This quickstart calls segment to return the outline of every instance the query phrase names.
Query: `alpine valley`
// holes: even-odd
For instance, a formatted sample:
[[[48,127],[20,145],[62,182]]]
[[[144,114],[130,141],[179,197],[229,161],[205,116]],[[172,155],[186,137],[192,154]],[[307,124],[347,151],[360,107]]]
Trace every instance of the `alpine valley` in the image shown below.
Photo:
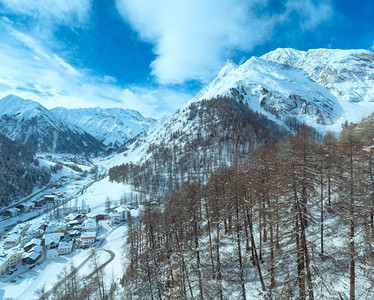
[[[17,224],[39,224],[43,218],[56,223],[66,222],[65,217],[73,213],[95,218],[104,215],[94,248],[97,252],[85,252],[84,247],[66,256],[71,265],[62,272],[61,261],[44,259],[39,266],[35,265],[36,280],[31,275],[4,289],[5,297],[23,299],[179,299],[374,299],[374,155],[374,53],[367,50],[314,49],[305,52],[288,48],[275,50],[260,57],[253,57],[240,65],[228,60],[215,79],[180,109],[158,120],[144,117],[138,111],[116,108],[48,109],[36,102],[11,95],[0,100],[0,199],[4,212],[43,193],[61,193],[65,200],[36,215],[14,216],[0,220],[0,233],[7,226],[18,232]],[[54,268],[45,287],[38,283],[38,276],[45,276],[48,264]],[[117,224],[114,220],[124,211],[129,213]],[[92,259],[93,270],[83,266]],[[30,271],[25,269],[17,276],[26,276]],[[76,248],[83,241],[78,237],[75,242]]]

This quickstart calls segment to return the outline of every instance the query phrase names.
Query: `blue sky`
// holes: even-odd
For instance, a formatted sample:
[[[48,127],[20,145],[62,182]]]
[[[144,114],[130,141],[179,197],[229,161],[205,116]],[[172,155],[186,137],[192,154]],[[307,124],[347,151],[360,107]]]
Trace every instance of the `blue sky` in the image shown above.
[[[63,106],[68,108],[85,107],[119,107],[135,109],[147,116],[157,117],[170,112],[184,104],[215,76],[228,58],[240,64],[252,56],[259,56],[279,47],[290,47],[302,50],[313,48],[374,49],[374,1],[323,0],[286,0],[282,1],[262,0],[39,0],[0,0],[0,97],[11,93],[38,101],[47,107]]]

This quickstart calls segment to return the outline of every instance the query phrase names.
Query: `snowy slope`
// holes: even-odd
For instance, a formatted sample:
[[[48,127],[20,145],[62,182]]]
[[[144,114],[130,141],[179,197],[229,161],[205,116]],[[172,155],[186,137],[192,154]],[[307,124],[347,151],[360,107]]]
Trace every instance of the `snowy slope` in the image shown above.
[[[99,141],[84,131],[75,126],[67,123],[57,117],[47,109],[38,103],[31,100],[26,100],[13,95],[10,95],[0,100],[0,124],[1,132],[9,138],[25,145],[31,149],[38,152],[84,153],[100,151],[104,149],[104,145]]]
[[[355,102],[374,101],[374,53],[367,50],[343,50],[321,49],[313,49],[306,52],[292,49],[277,49],[273,51],[261,57],[261,58],[279,63],[294,68],[298,68],[303,70],[309,75],[311,79],[329,89],[333,95],[340,99]]]
[[[112,108],[108,109],[98,108],[71,109],[61,108],[55,108],[50,110],[59,117],[69,123],[77,126],[90,134],[107,146],[112,147],[117,147],[121,146],[128,140],[133,138],[142,132],[147,130],[150,126],[154,124],[155,120],[151,118],[146,118],[136,111],[117,108]]]
[[[374,53],[364,50],[343,50],[319,49],[306,52],[290,49],[278,49],[259,58],[253,57],[240,66],[229,61],[214,80],[195,97],[190,102],[194,102],[212,98],[218,95],[230,96],[249,103],[250,107],[264,114],[273,119],[280,119],[291,116],[314,127],[323,132],[328,130],[339,132],[343,122],[358,122],[374,111]]]

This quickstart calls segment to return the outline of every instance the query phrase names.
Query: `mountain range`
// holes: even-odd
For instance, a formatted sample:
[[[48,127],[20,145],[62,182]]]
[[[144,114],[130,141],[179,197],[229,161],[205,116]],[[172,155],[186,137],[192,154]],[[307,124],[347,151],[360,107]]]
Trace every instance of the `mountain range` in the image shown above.
[[[34,101],[18,97],[13,95],[10,95],[0,100],[0,125],[1,131],[4,135],[13,140],[23,144],[36,152],[67,153],[79,154],[86,153],[97,153],[111,147],[118,147],[122,145],[127,141],[146,129],[155,122],[153,119],[143,117],[140,113],[134,111],[121,109],[108,109],[94,108],[71,110],[60,108],[49,110],[38,103]]]

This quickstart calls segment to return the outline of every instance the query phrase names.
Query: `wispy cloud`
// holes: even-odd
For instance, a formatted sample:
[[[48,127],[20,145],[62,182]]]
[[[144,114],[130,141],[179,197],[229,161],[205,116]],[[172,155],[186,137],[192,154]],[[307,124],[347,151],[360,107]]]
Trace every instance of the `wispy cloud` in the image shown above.
[[[140,38],[154,44],[154,51],[157,57],[152,64],[152,73],[161,84],[180,83],[190,79],[206,80],[218,69],[232,52],[239,51],[251,51],[254,47],[263,43],[271,38],[277,24],[287,21],[287,17],[293,12],[299,13],[301,25],[310,28],[316,26],[330,15],[332,10],[328,4],[314,4],[309,0],[300,2],[307,6],[298,5],[296,0],[288,0],[280,12],[273,13],[271,1],[265,0],[256,0],[252,1],[244,0],[182,0],[178,1],[162,0],[157,1],[149,0],[116,0],[116,6],[122,16],[139,34]]]
[[[323,1],[317,2],[319,1],[305,0],[302,1],[298,0],[288,0],[286,4],[286,8],[290,11],[294,11],[300,15],[301,25],[301,29],[312,29],[321,23],[328,20],[333,14],[333,10],[330,1]]]
[[[62,58],[45,47],[32,37],[13,28],[7,20],[0,19],[0,33],[2,37],[0,41],[0,98],[12,93],[25,98],[29,98],[37,101],[49,108],[59,106],[71,108],[100,106],[105,107],[120,107],[136,109],[149,116],[159,116],[171,110],[185,102],[190,95],[167,89],[159,89],[153,90],[145,88],[129,87],[123,87],[118,85],[115,79],[109,76],[101,76],[93,74],[91,70],[81,70],[74,67]],[[174,98],[174,102],[169,99]]]
[[[63,58],[50,49],[48,45],[58,43],[53,32],[59,25],[74,27],[80,26],[88,21],[91,0],[73,0],[69,1],[51,0],[13,0],[9,1],[0,0],[0,12],[11,12],[10,17],[4,15],[0,17],[0,98],[12,93],[25,98],[29,98],[37,101],[49,108],[60,106],[69,108],[90,107],[119,107],[135,109],[148,116],[157,117],[174,109],[184,103],[191,95],[171,89],[159,88],[154,89],[145,87],[127,86],[120,86],[115,78],[102,74],[98,74],[93,70],[76,68]],[[13,14],[30,16],[33,20],[29,22],[30,28],[25,28],[23,23],[19,24]]]
[[[44,21],[48,20],[54,23],[67,25],[73,27],[78,26],[87,21],[89,16],[92,0],[17,0],[0,0],[0,2],[6,10],[16,14],[20,14]]]

